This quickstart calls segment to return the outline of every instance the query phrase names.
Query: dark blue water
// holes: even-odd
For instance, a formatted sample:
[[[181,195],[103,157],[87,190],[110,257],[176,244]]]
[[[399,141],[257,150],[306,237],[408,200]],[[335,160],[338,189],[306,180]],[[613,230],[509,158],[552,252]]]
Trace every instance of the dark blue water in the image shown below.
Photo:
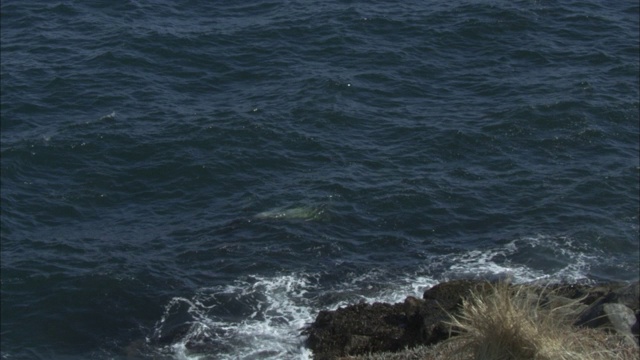
[[[639,5],[637,1],[405,1],[401,4],[377,1],[183,1],[175,2],[115,1],[7,1],[1,4],[1,351],[3,359],[300,359],[310,356],[298,331],[321,310],[361,301],[398,301],[445,280],[463,277],[512,277],[515,281],[590,282],[637,280],[639,268]]]

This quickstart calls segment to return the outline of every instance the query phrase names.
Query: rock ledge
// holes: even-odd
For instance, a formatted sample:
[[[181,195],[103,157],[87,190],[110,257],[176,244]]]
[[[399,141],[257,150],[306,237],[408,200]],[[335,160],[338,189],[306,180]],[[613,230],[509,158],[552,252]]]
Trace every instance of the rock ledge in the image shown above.
[[[490,282],[479,280],[455,280],[439,284],[425,291],[422,299],[407,297],[404,302],[393,304],[381,303],[352,305],[332,311],[321,311],[313,322],[302,332],[307,335],[307,346],[313,351],[315,360],[324,360],[380,352],[393,352],[421,345],[431,345],[451,337],[451,330],[448,324],[451,315],[455,315],[471,291],[482,292],[491,289]],[[591,286],[585,285],[553,285],[548,287],[533,285],[510,285],[514,286],[526,286],[539,295],[539,304],[555,306],[569,303],[573,305],[568,309],[575,326],[604,327],[620,333],[628,343],[638,344],[638,330],[640,314],[640,290],[639,281],[628,284],[615,283]]]

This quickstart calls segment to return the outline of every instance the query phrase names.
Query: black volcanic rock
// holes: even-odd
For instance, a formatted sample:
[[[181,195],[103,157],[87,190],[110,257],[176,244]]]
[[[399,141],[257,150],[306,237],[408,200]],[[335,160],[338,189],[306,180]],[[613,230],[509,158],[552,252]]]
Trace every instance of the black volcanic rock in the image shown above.
[[[314,358],[318,360],[333,359],[343,356],[363,354],[373,352],[396,351],[421,344],[431,344],[450,337],[450,328],[446,323],[449,319],[449,313],[457,310],[461,304],[464,297],[468,295],[470,290],[489,284],[483,281],[460,280],[440,284],[425,292],[422,299],[407,297],[403,303],[391,304],[378,303],[352,305],[332,311],[321,311],[314,322],[304,331],[308,335],[307,346],[314,351]]]

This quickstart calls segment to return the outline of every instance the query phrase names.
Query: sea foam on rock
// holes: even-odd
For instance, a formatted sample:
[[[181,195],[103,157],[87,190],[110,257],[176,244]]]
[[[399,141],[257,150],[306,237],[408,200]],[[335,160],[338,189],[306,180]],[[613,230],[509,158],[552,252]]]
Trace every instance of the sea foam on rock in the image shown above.
[[[447,339],[455,332],[450,326],[451,316],[459,311],[465,298],[469,296],[471,292],[482,293],[491,289],[491,283],[481,280],[455,280],[439,284],[425,291],[422,299],[407,297],[404,302],[393,304],[380,303],[351,305],[331,311],[321,311],[314,322],[303,331],[307,336],[307,346],[313,351],[315,360],[335,359],[340,357],[382,352],[394,352],[421,345],[431,345]],[[539,306],[558,307],[567,311],[567,319],[574,319],[575,326],[603,327],[619,333],[629,342],[638,343],[638,323],[640,303],[640,295],[638,282],[630,284],[580,285],[555,285],[551,286],[531,285],[511,285],[529,287],[534,297],[533,301]]]

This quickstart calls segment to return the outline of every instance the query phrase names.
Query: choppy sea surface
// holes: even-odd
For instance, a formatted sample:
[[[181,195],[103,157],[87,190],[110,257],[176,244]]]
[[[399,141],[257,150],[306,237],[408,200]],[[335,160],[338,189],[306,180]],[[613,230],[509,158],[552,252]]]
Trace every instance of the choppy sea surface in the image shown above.
[[[1,359],[307,359],[310,355],[300,331],[319,311],[362,301],[400,301],[444,280],[468,277],[511,278],[515,281],[587,283],[636,280],[639,272],[639,5],[637,1],[271,1],[3,1],[1,8]]]

